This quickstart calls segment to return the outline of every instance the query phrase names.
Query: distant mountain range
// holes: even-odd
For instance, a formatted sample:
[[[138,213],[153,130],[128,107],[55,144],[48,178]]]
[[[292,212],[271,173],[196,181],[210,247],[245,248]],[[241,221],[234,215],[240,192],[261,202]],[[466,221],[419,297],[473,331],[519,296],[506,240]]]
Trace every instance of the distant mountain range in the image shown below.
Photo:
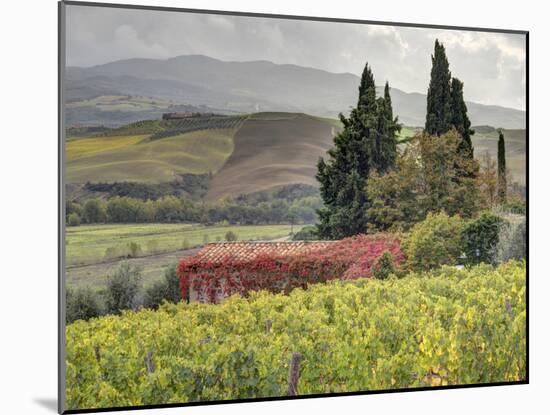
[[[92,102],[96,98],[103,96],[147,97],[158,100],[197,107],[214,108],[222,112],[240,112],[247,113],[265,111],[301,112],[313,115],[334,118],[340,112],[346,113],[356,102],[359,77],[350,73],[337,74],[317,69],[285,64],[276,64],[267,61],[227,62],[200,55],[187,55],[164,60],[148,59],[127,59],[87,68],[69,67],[66,72],[66,101],[74,105],[68,115],[69,121],[82,122],[88,118],[87,110],[95,113],[90,117],[96,124],[101,122],[102,116],[93,105],[75,105],[82,102]],[[510,108],[467,102],[471,124],[516,129],[525,129],[526,118],[525,112]],[[395,112],[403,124],[411,126],[422,126],[425,120],[426,94],[404,92],[393,87],[391,93]],[[120,115],[132,109],[116,108]],[[110,121],[109,117],[107,110],[104,115]]]

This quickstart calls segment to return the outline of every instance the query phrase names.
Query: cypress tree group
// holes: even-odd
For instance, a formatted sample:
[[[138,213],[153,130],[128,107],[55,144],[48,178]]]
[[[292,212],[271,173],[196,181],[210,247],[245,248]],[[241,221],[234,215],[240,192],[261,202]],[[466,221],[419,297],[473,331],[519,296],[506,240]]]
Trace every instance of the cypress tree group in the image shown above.
[[[334,139],[334,147],[329,150],[327,161],[321,158],[318,163],[317,179],[320,183],[320,192],[325,206],[318,211],[319,219],[317,228],[320,238],[336,239],[367,232],[366,213],[368,206],[366,182],[371,170],[387,171],[395,162],[397,152],[396,145],[396,133],[400,128],[397,118],[393,118],[393,111],[389,94],[389,85],[386,85],[385,97],[376,98],[376,90],[374,78],[370,67],[366,64],[361,77],[357,106],[351,112],[348,118],[340,114],[340,119],[344,128]]]
[[[507,196],[506,165],[505,156],[505,149],[504,136],[501,130],[499,132],[497,162],[498,183],[497,186],[497,198],[499,203],[502,203],[506,202]]]
[[[451,74],[449,68],[449,63],[447,59],[444,46],[437,40],[435,42],[434,54],[432,56],[432,63],[431,76],[427,96],[427,109],[425,129],[429,134],[439,136],[449,131],[451,124]]]
[[[470,128],[471,124],[467,112],[467,107],[464,100],[463,93],[463,83],[457,78],[452,78],[451,85],[451,126],[453,126],[462,137],[462,140],[459,146],[459,150],[467,157],[473,159],[473,150],[471,136],[476,132]]]
[[[426,118],[425,131],[430,134],[440,136],[455,128],[463,140],[459,143],[458,150],[465,158],[473,159],[474,155],[471,137],[474,133],[467,112],[467,107],[464,100],[463,91],[464,86],[462,81],[457,78],[451,78],[451,73],[449,69],[449,63],[447,59],[444,46],[436,39],[434,53],[432,56],[432,64],[431,75],[427,98],[427,113]],[[475,172],[469,175],[475,175]]]

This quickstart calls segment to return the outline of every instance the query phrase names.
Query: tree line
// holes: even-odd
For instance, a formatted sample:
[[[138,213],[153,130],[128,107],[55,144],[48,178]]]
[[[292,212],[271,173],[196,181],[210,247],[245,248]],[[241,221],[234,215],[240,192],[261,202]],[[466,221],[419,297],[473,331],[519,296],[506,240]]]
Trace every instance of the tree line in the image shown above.
[[[185,197],[165,196],[155,200],[143,200],[135,198],[115,196],[107,200],[103,200],[99,198],[91,198],[82,203],[70,200],[66,202],[66,222],[68,226],[77,226],[83,223],[91,224],[100,223],[163,223],[194,222],[208,225],[222,223],[241,225],[276,224],[287,223],[313,223],[317,220],[316,210],[320,207],[321,203],[319,196],[307,196],[294,199],[284,199],[280,198],[263,200],[264,199],[242,198],[235,199],[228,197],[212,202],[195,201]]]

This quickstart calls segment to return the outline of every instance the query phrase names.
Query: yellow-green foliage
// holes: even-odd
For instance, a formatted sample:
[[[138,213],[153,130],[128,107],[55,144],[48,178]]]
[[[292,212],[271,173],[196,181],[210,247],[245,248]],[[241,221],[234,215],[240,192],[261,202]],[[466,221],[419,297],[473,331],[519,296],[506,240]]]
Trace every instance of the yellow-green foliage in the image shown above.
[[[314,285],[306,291],[297,288],[287,296],[256,292],[248,299],[233,297],[218,305],[192,304],[165,305],[158,311],[141,311],[77,322],[67,326],[67,404],[70,409],[277,396],[286,394],[288,366],[293,351],[303,354],[298,389],[299,394],[306,394],[523,380],[526,375],[526,346],[525,263],[508,263],[496,269],[486,265],[463,270],[445,267],[429,275],[410,275],[402,279],[364,280]],[[144,359],[150,351],[155,368],[154,373],[148,373]],[[266,335],[265,321],[272,320],[272,330]]]
[[[405,239],[404,247],[407,258],[407,264],[410,269],[418,271],[427,270],[439,267],[443,265],[455,265],[462,252],[461,239],[461,232],[464,225],[462,219],[457,215],[449,217],[445,212],[435,214],[429,212],[426,219],[416,224],[412,229],[409,236]]]

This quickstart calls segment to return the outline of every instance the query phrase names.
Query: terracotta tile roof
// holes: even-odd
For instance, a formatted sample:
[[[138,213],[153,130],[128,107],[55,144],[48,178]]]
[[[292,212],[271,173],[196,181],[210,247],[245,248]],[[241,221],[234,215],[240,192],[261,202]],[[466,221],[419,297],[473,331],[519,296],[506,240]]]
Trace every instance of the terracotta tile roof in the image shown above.
[[[252,260],[261,254],[288,256],[329,249],[336,241],[280,241],[276,242],[264,241],[239,241],[235,242],[223,242],[211,243],[204,246],[193,258],[211,262],[218,262],[229,258],[246,261]]]

